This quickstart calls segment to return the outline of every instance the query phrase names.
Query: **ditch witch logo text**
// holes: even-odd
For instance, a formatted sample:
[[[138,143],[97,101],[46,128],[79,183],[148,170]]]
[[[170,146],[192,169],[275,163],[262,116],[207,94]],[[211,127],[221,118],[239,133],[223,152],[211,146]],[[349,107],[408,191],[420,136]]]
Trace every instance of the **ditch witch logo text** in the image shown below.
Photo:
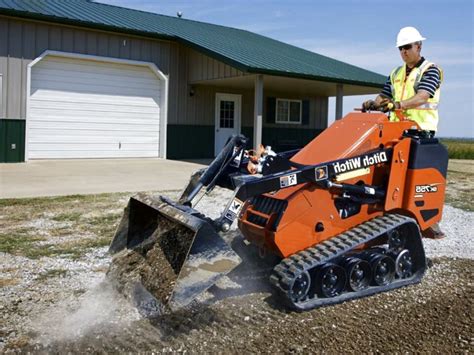
[[[334,172],[337,174],[355,170],[362,168],[366,168],[373,165],[386,162],[388,161],[388,159],[385,151],[372,154],[359,157],[352,158],[341,162],[337,162],[333,164]]]

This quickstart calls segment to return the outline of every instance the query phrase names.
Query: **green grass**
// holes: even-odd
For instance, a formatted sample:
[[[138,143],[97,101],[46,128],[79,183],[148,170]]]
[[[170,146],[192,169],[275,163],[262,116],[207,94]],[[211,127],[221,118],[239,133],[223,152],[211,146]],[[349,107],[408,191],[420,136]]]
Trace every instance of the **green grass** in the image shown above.
[[[106,234],[92,238],[73,240],[72,241],[59,244],[46,244],[38,245],[37,242],[43,241],[47,240],[45,238],[17,233],[8,234],[0,233],[0,252],[8,253],[14,255],[24,256],[31,259],[38,259],[42,257],[51,257],[60,256],[69,258],[75,260],[80,258],[93,249],[110,245],[112,239],[112,235]]]
[[[447,147],[450,159],[474,159],[474,139],[459,139],[441,138],[440,140],[442,144],[443,144]]]
[[[35,243],[40,241],[44,241],[46,239],[39,237],[35,237],[21,233],[15,232],[17,233],[8,234],[0,233],[0,252],[9,253],[15,255],[22,255],[33,259],[41,257],[45,252],[44,248],[39,248]]]
[[[53,217],[52,216],[52,220],[59,222],[63,222],[78,221],[80,218],[82,214],[81,212],[71,211],[73,212],[62,213]]]
[[[52,256],[57,254],[54,250],[47,245],[43,245],[41,246],[35,245],[35,242],[46,240],[42,238],[21,235],[15,234],[5,235],[7,234],[0,234],[0,252],[11,253],[9,254],[24,256],[31,259],[37,259],[44,256]]]
[[[97,233],[114,233],[123,214],[122,210],[120,213],[113,213],[101,216],[91,217],[84,220],[85,224],[92,232]]]

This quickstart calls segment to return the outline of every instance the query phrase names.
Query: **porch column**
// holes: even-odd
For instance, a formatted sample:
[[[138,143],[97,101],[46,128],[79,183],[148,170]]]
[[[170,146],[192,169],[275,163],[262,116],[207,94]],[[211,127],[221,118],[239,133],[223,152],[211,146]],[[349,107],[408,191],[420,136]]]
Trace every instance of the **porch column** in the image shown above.
[[[253,148],[257,148],[261,144],[262,140],[263,103],[263,75],[256,75],[255,79],[254,108],[254,125],[253,136]]]
[[[341,84],[337,84],[336,89],[336,102],[335,119],[338,120],[342,118],[343,112],[343,85]]]

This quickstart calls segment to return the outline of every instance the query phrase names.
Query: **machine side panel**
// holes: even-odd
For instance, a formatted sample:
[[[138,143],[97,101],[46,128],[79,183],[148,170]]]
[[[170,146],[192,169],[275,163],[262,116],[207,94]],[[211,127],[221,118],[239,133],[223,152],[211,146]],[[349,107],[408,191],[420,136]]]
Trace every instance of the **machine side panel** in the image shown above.
[[[408,158],[409,156],[411,139],[405,137],[401,142],[394,146],[391,164],[391,168],[385,203],[385,210],[388,211],[395,209],[401,208],[403,203],[403,198],[405,190],[405,185],[406,173],[408,166]]]
[[[435,139],[413,139],[411,143],[410,156],[407,175],[403,208],[412,212],[418,221],[421,230],[425,230],[432,225],[440,221],[441,219],[445,195],[448,160],[448,153],[446,148]]]
[[[446,180],[436,168],[428,168],[426,169],[408,169],[406,182],[404,203],[402,208],[412,212],[419,224],[421,230],[425,230],[435,223],[441,220],[445,194],[446,184]]]

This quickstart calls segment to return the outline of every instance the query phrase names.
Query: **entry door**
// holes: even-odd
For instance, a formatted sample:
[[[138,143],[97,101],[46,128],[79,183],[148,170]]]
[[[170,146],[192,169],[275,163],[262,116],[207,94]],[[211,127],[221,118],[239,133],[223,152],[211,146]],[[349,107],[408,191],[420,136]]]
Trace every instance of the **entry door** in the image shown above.
[[[217,93],[216,95],[215,136],[215,155],[217,155],[223,148],[228,138],[233,134],[239,134],[241,131],[241,95]]]

